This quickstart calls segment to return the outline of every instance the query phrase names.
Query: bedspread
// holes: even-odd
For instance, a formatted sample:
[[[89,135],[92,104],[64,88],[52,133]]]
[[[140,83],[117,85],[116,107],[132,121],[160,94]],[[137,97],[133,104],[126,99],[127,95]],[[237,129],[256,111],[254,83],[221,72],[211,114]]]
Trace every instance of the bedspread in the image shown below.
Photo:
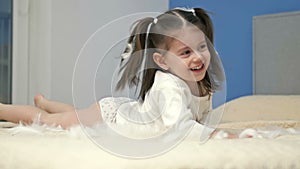
[[[106,169],[154,169],[187,169],[191,168],[204,169],[232,169],[236,168],[251,169],[293,169],[300,168],[300,135],[285,135],[270,139],[265,138],[231,139],[209,139],[206,143],[202,144],[194,140],[185,140],[166,153],[149,158],[141,159],[133,159],[116,156],[102,149],[98,146],[83,133],[80,127],[74,127],[69,130],[63,130],[59,128],[52,128],[42,127],[42,129],[38,129],[28,126],[22,126],[22,132],[17,128],[1,128],[0,133],[0,169],[17,169],[21,168],[40,169],[60,169],[64,168],[81,169],[97,169],[101,168]],[[224,127],[237,126],[241,124],[228,125]],[[7,127],[7,123],[2,125]]]
[[[28,126],[17,125],[10,123],[0,122],[0,169],[78,169],[191,169],[300,169],[300,96],[280,95],[253,95],[239,98],[231,101],[215,109],[216,111],[224,110],[224,114],[221,122],[218,126],[219,129],[236,134],[242,133],[246,130],[253,129],[263,137],[232,139],[210,139],[202,144],[196,139],[186,139],[182,141],[176,146],[168,151],[148,158],[138,159],[121,157],[111,153],[103,149],[99,146],[85,134],[80,126],[73,127],[68,130],[53,127],[36,125]]]

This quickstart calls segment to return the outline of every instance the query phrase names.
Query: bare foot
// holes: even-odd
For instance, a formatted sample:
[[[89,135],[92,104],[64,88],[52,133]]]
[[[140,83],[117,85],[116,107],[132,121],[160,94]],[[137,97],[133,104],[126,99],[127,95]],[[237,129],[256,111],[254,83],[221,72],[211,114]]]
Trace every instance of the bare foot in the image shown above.
[[[45,109],[43,105],[44,100],[45,102],[45,97],[41,94],[37,94],[36,96],[35,94],[34,101],[35,106],[44,110]]]
[[[34,103],[36,107],[41,109],[51,114],[52,113],[58,113],[70,111],[74,111],[74,107],[68,104],[67,104],[60,102],[49,100],[46,98],[41,94],[37,94],[34,98]]]

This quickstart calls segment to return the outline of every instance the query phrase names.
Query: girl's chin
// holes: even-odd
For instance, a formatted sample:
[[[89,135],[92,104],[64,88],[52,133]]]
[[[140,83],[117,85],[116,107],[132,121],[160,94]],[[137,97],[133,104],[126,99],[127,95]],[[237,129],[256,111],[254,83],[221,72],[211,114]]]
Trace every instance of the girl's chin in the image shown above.
[[[204,79],[204,75],[203,77],[193,78],[185,78],[184,80],[188,82],[199,82]]]
[[[180,74],[182,75],[173,73],[171,73],[182,79],[185,81],[190,82],[198,82],[204,79],[205,75],[205,73],[196,73],[190,72],[186,74]]]

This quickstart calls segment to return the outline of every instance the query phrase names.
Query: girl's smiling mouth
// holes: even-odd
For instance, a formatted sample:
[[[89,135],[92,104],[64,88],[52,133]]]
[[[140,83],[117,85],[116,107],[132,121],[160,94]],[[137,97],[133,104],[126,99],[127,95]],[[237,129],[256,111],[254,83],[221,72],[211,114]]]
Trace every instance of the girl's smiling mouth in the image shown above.
[[[202,71],[204,68],[205,67],[203,63],[202,65],[200,65],[190,69],[192,71]]]

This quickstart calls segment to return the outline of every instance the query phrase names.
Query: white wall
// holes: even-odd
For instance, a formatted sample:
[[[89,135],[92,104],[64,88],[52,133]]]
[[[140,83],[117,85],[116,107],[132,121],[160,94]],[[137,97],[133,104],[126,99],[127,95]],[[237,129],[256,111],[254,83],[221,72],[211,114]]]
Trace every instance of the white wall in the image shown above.
[[[48,6],[48,8],[40,12],[37,22],[49,27],[41,26],[36,35],[31,30],[28,38],[30,43],[29,60],[34,60],[28,73],[31,78],[28,83],[28,92],[27,103],[32,103],[31,99],[34,94],[41,92],[52,99],[68,103],[73,104],[72,86],[75,91],[75,99],[77,107],[84,107],[95,101],[92,96],[96,95],[95,98],[99,98],[110,94],[110,85],[107,85],[111,80],[112,73],[119,60],[109,59],[118,55],[123,46],[115,43],[128,36],[129,26],[132,21],[142,16],[148,16],[141,14],[135,15],[133,14],[144,12],[149,12],[149,16],[168,9],[168,0],[112,0],[108,1],[90,0],[46,0],[42,1],[34,0],[28,0],[29,8],[35,4],[40,2],[42,7]],[[40,51],[37,55],[34,47],[35,45],[42,46],[46,52],[44,56]],[[77,63],[77,67],[75,76],[74,87],[72,84],[72,79],[75,63]],[[105,64],[100,64],[100,68],[96,68],[105,55]],[[25,0],[14,0],[24,4]],[[22,85],[18,85],[14,87],[15,91]],[[113,46],[108,55],[104,54]],[[90,36],[98,30],[94,37]],[[111,68],[105,71],[104,67]],[[85,50],[89,47],[93,48],[90,50]],[[85,43],[86,47],[81,51]],[[82,55],[78,57],[80,50]],[[98,87],[92,86],[96,83]],[[37,75],[37,71],[42,71]],[[130,14],[134,15],[126,17]],[[100,69],[101,73],[97,73]],[[22,90],[26,90],[23,86]],[[43,11],[47,12],[44,15]],[[89,38],[91,39],[86,43]],[[44,33],[45,37],[42,37]],[[19,95],[15,95],[15,98]],[[22,70],[17,71],[22,72]]]
[[[145,12],[153,12],[164,11],[168,9],[168,0],[112,0],[108,1],[90,0],[52,0],[52,47],[51,51],[52,55],[51,94],[52,99],[73,103],[72,92],[72,78],[75,62],[78,55],[84,44],[93,33],[103,26],[115,20],[130,14]],[[76,107],[82,107],[86,106],[94,101],[94,93],[93,82],[97,67],[96,63],[100,61],[107,50],[111,47],[109,44],[114,45],[117,33],[126,34],[129,32],[129,27],[131,23],[126,24],[128,25],[113,26],[107,29],[103,28],[96,33],[100,40],[96,40],[95,45],[97,50],[90,49],[88,56],[81,56],[78,61],[76,75],[73,88],[74,90],[73,96],[76,101]],[[112,69],[108,68],[114,68],[119,61],[110,59],[104,64],[100,65],[101,67],[106,65],[108,69],[102,69],[107,75],[101,78],[102,86],[95,87],[99,97],[105,95],[109,95],[109,91]],[[118,56],[120,51],[113,51],[112,53]]]
[[[300,36],[299,32],[300,28],[300,11],[293,12],[285,12],[274,14],[261,15],[253,17],[253,37],[254,41],[253,46],[253,80],[254,94],[293,95],[300,94],[300,75],[300,66],[299,68],[300,59],[299,55],[300,51]]]

